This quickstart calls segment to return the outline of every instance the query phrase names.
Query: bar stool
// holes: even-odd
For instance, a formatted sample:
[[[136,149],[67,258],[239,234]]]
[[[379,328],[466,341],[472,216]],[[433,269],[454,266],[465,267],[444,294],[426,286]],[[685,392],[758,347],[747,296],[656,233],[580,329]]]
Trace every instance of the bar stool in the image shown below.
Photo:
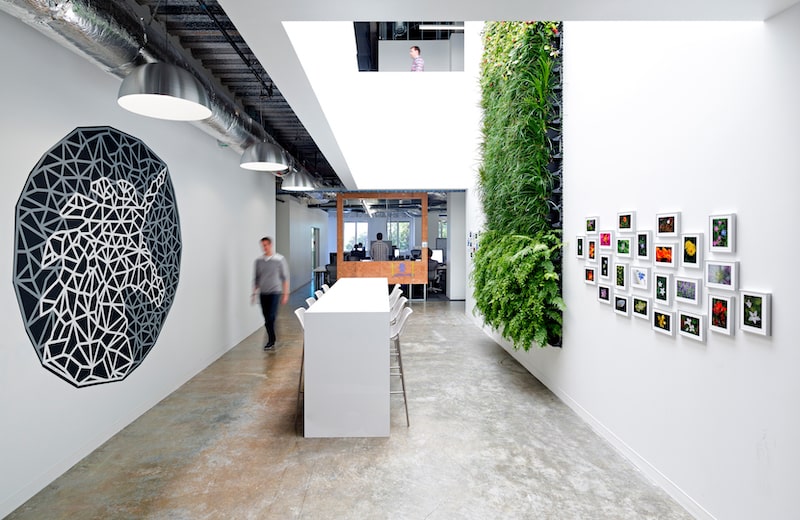
[[[327,284],[323,284],[321,287],[324,293],[328,292],[328,291],[330,288],[331,287]]]
[[[390,309],[391,308],[392,308],[396,302],[398,298],[402,295],[403,291],[400,285],[401,284],[396,284],[393,289],[389,296]]]
[[[317,290],[316,292],[315,290],[315,295],[316,299],[322,298],[320,297],[325,293],[321,290]]]
[[[399,316],[401,311],[405,306],[408,300],[405,296],[400,296],[397,300],[395,304],[390,311],[390,325],[394,324]]]
[[[410,428],[410,422],[408,410],[407,398],[400,343],[400,336],[408,317],[414,311],[409,307],[404,307],[400,315],[394,324],[390,328],[390,356],[397,360],[397,365],[390,365],[390,377],[399,377],[401,385],[401,390],[390,391],[390,395],[403,395],[404,405],[407,423]]]
[[[294,424],[296,433],[297,430],[302,397],[304,393],[304,339],[301,354],[301,364],[298,385],[298,390]],[[304,336],[304,316],[307,309],[300,307],[295,310],[294,312],[300,324]]]
[[[310,308],[312,304],[316,302],[316,299],[313,297],[307,297],[305,301],[308,307]]]

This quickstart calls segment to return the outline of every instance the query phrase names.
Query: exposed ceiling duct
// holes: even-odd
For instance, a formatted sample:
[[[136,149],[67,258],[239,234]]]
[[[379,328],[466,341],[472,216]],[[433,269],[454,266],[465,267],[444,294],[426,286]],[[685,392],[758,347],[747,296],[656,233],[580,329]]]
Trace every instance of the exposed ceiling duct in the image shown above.
[[[197,78],[208,92],[212,114],[208,119],[191,123],[207,133],[221,143],[232,148],[240,153],[251,144],[266,140],[275,141],[265,130],[240,108],[231,94],[208,73],[200,63],[183,50],[178,42],[170,39],[164,26],[149,11],[130,0],[99,2],[91,0],[73,0],[58,2],[50,0],[0,0],[0,9],[22,21],[61,44],[93,62],[104,70],[122,79],[138,65],[153,62],[171,63],[184,68]]]

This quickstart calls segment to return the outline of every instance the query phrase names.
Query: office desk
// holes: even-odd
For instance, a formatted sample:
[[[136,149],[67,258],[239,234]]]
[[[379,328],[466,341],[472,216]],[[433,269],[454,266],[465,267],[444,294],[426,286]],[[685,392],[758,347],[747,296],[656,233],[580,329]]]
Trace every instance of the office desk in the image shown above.
[[[306,437],[373,437],[389,435],[389,321],[388,282],[386,278],[341,278],[319,300],[306,311],[304,320],[305,350],[304,430]]]

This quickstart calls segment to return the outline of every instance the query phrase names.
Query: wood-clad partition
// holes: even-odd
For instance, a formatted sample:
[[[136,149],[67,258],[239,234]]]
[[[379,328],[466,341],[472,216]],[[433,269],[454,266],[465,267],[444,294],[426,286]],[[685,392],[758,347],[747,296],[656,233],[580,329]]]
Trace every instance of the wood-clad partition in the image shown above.
[[[337,277],[386,277],[390,284],[427,284],[428,276],[426,257],[423,253],[423,261],[406,260],[388,261],[344,261],[344,201],[348,199],[419,199],[421,203],[421,242],[425,245],[428,241],[428,197],[426,192],[390,192],[386,193],[378,192],[352,192],[348,193],[339,193],[337,199]]]

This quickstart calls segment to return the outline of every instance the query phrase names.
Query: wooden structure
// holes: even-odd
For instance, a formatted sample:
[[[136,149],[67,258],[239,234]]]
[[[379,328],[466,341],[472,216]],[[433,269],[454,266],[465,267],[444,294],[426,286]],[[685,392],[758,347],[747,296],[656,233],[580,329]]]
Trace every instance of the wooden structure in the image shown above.
[[[428,197],[426,192],[350,192],[348,193],[339,193],[337,199],[337,278],[360,277],[373,278],[377,277],[387,278],[389,284],[428,284],[428,266],[427,257],[423,253],[423,261],[407,260],[377,261],[362,262],[356,261],[344,261],[344,201],[350,199],[419,199],[421,203],[421,243],[428,244]]]

